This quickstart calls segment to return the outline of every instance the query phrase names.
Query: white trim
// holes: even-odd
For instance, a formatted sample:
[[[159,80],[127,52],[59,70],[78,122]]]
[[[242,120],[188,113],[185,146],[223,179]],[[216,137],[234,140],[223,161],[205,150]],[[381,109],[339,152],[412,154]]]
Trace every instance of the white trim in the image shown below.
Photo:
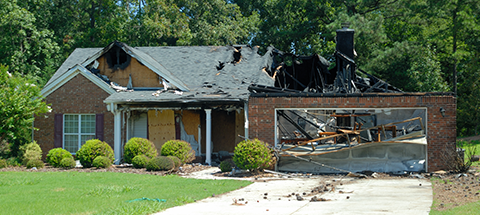
[[[51,83],[41,90],[41,95],[45,97],[46,97],[62,86],[77,75],[77,74],[81,74],[82,75],[96,85],[108,93],[111,94],[115,93],[116,91],[109,86],[108,84],[98,77],[82,66],[77,64],[77,65],[70,69],[65,73]]]

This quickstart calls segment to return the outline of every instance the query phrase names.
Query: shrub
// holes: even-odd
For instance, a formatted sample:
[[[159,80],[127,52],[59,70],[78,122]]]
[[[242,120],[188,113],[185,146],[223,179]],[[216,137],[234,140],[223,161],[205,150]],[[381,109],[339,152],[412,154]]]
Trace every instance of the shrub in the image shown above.
[[[45,164],[44,163],[42,160],[36,159],[32,159],[34,160],[29,160],[26,165],[27,168],[32,168],[34,167],[39,168],[43,168]]]
[[[39,145],[34,141],[34,142],[26,144],[23,145],[19,147],[20,154],[21,154],[20,158],[23,164],[25,165],[31,160],[41,160],[42,156],[42,151]]]
[[[145,168],[148,162],[151,158],[150,158],[143,154],[142,154],[135,156],[132,160],[132,164],[134,167],[135,168]]]
[[[11,157],[6,160],[8,166],[21,166],[21,162],[19,158],[15,157]]]
[[[132,163],[132,160],[135,156],[143,154],[150,158],[157,156],[157,151],[154,144],[150,141],[147,139],[136,137],[129,139],[129,141],[125,144],[124,151],[124,158],[126,163]]]
[[[75,168],[76,164],[75,159],[74,161],[73,157],[67,157],[63,158],[60,162],[58,166],[59,167],[67,169],[70,169]]]
[[[273,157],[272,150],[267,147],[266,143],[263,142],[257,139],[252,140],[246,140],[239,143],[235,148],[234,153],[233,160],[236,166],[242,169],[247,169],[254,172],[265,169],[273,163],[272,155]]]
[[[184,141],[178,140],[170,140],[165,143],[164,144],[161,149],[161,155],[164,156],[175,156],[179,158],[182,162],[182,164],[190,162],[194,160],[195,158],[195,153],[192,149],[189,143]]]
[[[175,156],[166,156],[171,159],[172,159],[172,160],[174,163],[174,168],[179,168],[182,164],[181,160],[177,157]]]
[[[230,159],[226,159],[228,160],[225,160],[221,162],[219,167],[222,172],[229,172],[233,170],[231,169],[235,166],[232,160]]]
[[[151,171],[168,171],[174,169],[175,165],[173,160],[167,157],[163,156],[158,156],[154,158],[153,158],[148,161],[146,166],[146,170]]]
[[[92,163],[92,166],[99,168],[107,168],[111,166],[112,165],[112,161],[108,158],[104,156],[99,156],[95,158]]]
[[[0,140],[0,158],[8,159],[11,155],[12,149],[12,144],[7,142],[6,140]]]
[[[87,140],[86,143],[77,151],[76,155],[77,159],[79,159],[83,167],[88,167],[86,168],[92,167],[92,164],[93,160],[99,156],[103,156],[107,157],[113,164],[114,158],[114,153],[111,147],[105,142],[101,141],[97,139]]]
[[[62,148],[55,148],[53,149],[52,149],[48,152],[46,160],[51,166],[56,167],[60,167],[60,162],[65,158],[72,158],[73,161],[73,157],[70,152]]]
[[[0,169],[7,167],[7,161],[3,159],[0,159]]]

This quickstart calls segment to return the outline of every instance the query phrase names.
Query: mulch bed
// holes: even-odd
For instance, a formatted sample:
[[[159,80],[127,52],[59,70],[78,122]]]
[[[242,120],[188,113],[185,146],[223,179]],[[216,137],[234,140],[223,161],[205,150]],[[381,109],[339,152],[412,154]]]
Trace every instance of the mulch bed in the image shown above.
[[[131,166],[117,165],[113,165],[109,168],[75,168],[71,169],[55,168],[51,166],[47,165],[43,168],[37,169],[38,170],[28,169],[25,167],[9,167],[1,169],[0,168],[0,172],[16,171],[35,172],[115,172],[122,173],[143,174],[156,175],[181,174],[186,174],[210,168],[211,167],[199,164],[186,164],[181,167],[181,169],[177,169],[172,171],[148,171],[144,168],[140,169],[136,169]]]

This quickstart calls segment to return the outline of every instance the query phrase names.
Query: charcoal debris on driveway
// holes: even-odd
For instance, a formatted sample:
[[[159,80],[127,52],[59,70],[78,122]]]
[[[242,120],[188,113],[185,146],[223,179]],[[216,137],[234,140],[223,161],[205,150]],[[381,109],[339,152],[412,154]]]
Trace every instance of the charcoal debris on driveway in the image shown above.
[[[353,214],[428,214],[433,201],[431,184],[428,179],[412,178],[386,178],[388,179],[348,177],[344,175],[318,175],[308,176],[300,174],[290,177],[280,174],[267,178],[252,178],[218,177],[214,174],[220,171],[217,167],[193,173],[184,177],[189,177],[205,179],[226,179],[249,180],[255,183],[237,190],[198,201],[185,205],[171,208],[155,214],[161,215],[172,214],[216,214],[295,214]]]

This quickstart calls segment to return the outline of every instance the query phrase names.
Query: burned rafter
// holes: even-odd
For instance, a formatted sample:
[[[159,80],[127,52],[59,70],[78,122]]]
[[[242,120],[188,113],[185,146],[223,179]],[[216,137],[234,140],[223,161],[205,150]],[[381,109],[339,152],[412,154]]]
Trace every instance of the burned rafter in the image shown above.
[[[401,90],[374,76],[365,72],[357,67],[356,63],[352,58],[338,50],[334,54],[336,61],[336,66],[329,70],[329,62],[324,58],[316,54],[309,56],[301,56],[283,52],[273,48],[272,52],[273,56],[270,68],[276,68],[267,72],[274,80],[274,87],[279,89],[269,88],[249,88],[252,93],[268,93],[277,92],[275,93],[287,92],[287,89],[295,92],[316,93],[339,93],[343,94],[360,93],[391,93],[402,92]]]
[[[354,131],[355,133],[359,133],[364,131],[368,131],[374,129],[382,130],[385,131],[385,127],[414,121],[418,120],[421,127],[422,127],[422,131],[424,131],[423,123],[421,117],[417,117],[413,118],[397,122],[393,122],[381,125],[379,125],[367,128]],[[312,139],[298,143],[298,144],[285,149],[282,149],[282,151],[288,151],[292,149],[296,148],[300,146],[304,146],[313,142],[330,139],[333,138],[342,137],[346,137],[352,133],[345,133],[339,132],[341,133],[336,133],[338,134],[330,135],[323,137]],[[412,138],[412,135],[407,134],[397,138],[397,139]],[[376,143],[377,142],[385,142],[387,141],[382,141],[381,139],[377,139]],[[350,146],[350,143],[347,143],[348,146]],[[362,144],[366,144],[368,143],[364,143]]]
[[[313,137],[306,131],[299,125],[282,110],[278,110],[277,114],[278,113],[281,116],[296,128],[302,134],[307,138],[311,140]]]

